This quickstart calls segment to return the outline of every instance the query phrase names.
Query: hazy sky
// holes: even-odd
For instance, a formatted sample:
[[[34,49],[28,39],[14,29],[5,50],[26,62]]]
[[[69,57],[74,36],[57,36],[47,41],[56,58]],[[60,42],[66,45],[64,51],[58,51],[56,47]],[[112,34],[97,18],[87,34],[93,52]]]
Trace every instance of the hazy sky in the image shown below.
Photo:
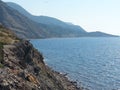
[[[4,1],[14,2],[20,5],[28,11],[34,15],[44,15],[53,17],[57,18],[66,22],[70,22],[74,24],[80,25],[82,27],[87,31],[89,32],[92,31],[101,31],[113,34],[117,34],[120,35],[120,0],[2,0]]]

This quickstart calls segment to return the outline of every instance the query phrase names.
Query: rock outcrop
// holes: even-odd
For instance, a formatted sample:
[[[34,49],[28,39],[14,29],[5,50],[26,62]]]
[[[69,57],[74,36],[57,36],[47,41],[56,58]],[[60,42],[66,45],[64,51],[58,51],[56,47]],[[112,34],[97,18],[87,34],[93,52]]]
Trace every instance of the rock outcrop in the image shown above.
[[[4,45],[3,52],[4,50],[4,59],[3,63],[4,67],[0,68],[0,90],[81,90],[80,88],[76,87],[76,85],[72,82],[71,82],[65,77],[57,72],[56,72],[52,70],[47,66],[45,64],[43,60],[43,56],[35,49],[29,41],[23,41],[18,43],[10,45]]]

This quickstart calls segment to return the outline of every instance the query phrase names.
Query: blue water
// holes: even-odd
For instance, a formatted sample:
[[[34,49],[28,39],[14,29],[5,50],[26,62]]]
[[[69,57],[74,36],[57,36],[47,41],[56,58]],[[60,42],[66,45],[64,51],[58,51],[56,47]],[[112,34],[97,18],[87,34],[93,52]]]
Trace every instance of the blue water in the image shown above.
[[[48,65],[49,66],[53,68],[53,69],[63,73],[68,73],[68,75],[70,79],[78,82],[78,84],[88,88],[88,89],[93,90],[114,90],[112,89],[119,90],[120,88],[120,38],[65,38],[60,39],[56,38],[57,39],[43,39],[31,40],[31,41],[36,49],[37,48],[44,56],[45,57],[45,61]]]

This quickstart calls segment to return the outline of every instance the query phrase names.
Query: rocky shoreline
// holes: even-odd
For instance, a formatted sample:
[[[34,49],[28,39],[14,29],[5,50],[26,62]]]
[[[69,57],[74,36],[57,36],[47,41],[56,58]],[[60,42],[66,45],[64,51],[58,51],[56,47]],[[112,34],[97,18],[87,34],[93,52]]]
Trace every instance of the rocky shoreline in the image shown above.
[[[61,74],[58,72],[54,71],[51,69],[44,63],[42,54],[39,53],[33,46],[29,41],[19,41],[21,42],[10,45],[4,45],[4,49],[3,47],[4,53],[4,61],[3,63],[4,67],[2,68],[0,68],[0,90],[83,90],[83,88],[79,88],[75,82],[69,81],[67,77],[64,76],[66,75]]]

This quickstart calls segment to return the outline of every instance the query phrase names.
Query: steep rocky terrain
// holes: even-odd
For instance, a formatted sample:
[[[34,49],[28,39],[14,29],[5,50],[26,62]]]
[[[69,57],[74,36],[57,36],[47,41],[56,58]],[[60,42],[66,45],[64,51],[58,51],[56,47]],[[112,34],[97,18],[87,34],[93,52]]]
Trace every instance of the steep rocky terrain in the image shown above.
[[[4,61],[2,62],[4,66],[1,68],[0,69],[0,89],[3,90],[81,90],[75,86],[75,84],[69,81],[68,80],[67,78],[63,77],[64,76],[60,74],[51,70],[51,69],[46,66],[43,60],[43,56],[35,49],[33,47],[28,41],[24,41],[11,45],[4,45]]]
[[[2,67],[1,61],[2,63],[3,59],[3,52],[2,48],[3,50],[3,45],[6,44],[14,44],[12,43],[18,42],[21,40],[17,38],[15,34],[10,31],[10,30],[6,28],[1,25],[0,26],[0,67]]]
[[[69,81],[65,76],[59,73],[52,70],[47,66],[45,64],[43,60],[44,59],[42,55],[35,49],[29,41],[23,40],[18,39],[11,31],[6,28],[5,28],[2,26],[0,26],[0,35],[1,33],[0,40],[0,90],[83,90],[76,86],[76,83],[74,82]],[[5,36],[6,37],[8,41],[5,40]]]

